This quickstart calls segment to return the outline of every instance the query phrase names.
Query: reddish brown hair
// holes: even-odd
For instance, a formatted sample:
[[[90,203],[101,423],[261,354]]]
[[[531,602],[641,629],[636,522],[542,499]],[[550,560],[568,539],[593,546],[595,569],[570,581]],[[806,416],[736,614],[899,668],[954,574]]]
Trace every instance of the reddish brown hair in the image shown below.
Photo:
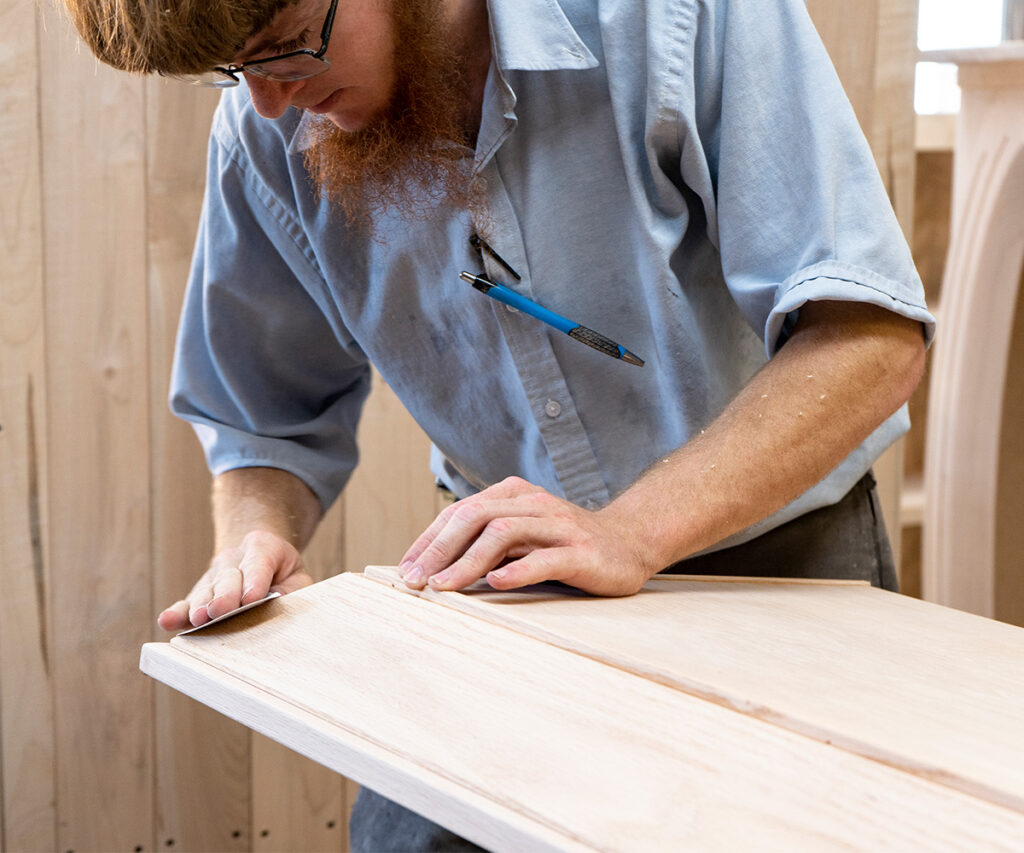
[[[238,52],[249,37],[267,26],[278,12],[297,0],[64,0],[78,32],[100,60],[119,69],[136,73],[186,74],[203,72],[230,59]]]

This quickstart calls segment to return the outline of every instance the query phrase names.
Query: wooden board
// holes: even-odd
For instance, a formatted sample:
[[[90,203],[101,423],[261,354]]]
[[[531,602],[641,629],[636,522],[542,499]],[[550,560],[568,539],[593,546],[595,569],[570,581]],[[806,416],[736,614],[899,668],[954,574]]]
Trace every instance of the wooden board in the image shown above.
[[[816,849],[1013,849],[1024,843],[1024,815],[788,730],[497,625],[351,574],[333,578],[209,630],[143,648],[142,669],[251,726],[494,849],[711,850],[802,848],[813,838]]]
[[[306,756],[293,751],[262,735],[254,734],[252,742],[252,808],[250,849],[260,853],[305,853],[309,851],[341,851],[347,849],[347,814],[352,786],[341,776]],[[345,521],[344,502],[338,501],[323,518],[312,541],[303,553],[303,562],[314,580],[322,580],[333,574],[342,563],[345,540]]]
[[[159,77],[145,81],[146,155],[146,229],[149,326],[148,330],[152,498],[152,590],[156,612],[182,595],[192,585],[213,554],[208,478],[202,452],[189,426],[170,415],[166,399],[178,313],[182,303],[205,179],[205,136],[219,92],[196,90]],[[155,736],[156,836],[160,847],[190,851],[240,851],[250,849],[250,731],[167,689],[156,692],[154,711]],[[151,620],[152,636],[164,636]]]
[[[871,148],[881,177],[907,239],[912,240],[914,216],[915,153],[914,149],[915,121],[913,104],[918,0],[863,0],[857,3],[841,3],[834,0],[808,0],[807,8],[826,47]],[[892,542],[896,566],[901,564],[899,529],[904,446],[901,440],[893,445],[875,462],[874,471],[878,484],[877,491]]]
[[[46,388],[42,253],[42,180],[40,154],[38,44],[34,37],[39,13],[34,3],[4,3],[0,11],[0,131],[0,443],[0,625],[0,850],[44,850],[56,847],[55,787],[56,777],[48,606]]]
[[[55,726],[59,776],[56,790],[58,850],[154,849],[153,688],[132,675],[132,647],[152,636],[147,317],[144,181],[144,108],[142,82],[102,66],[77,47],[69,26],[52,4],[41,4],[46,55],[40,64],[44,242],[49,502],[50,614],[54,622],[50,663],[55,694]]]
[[[544,584],[525,592],[498,592],[482,584],[466,593],[426,591],[419,594],[451,607],[695,695],[1024,812],[1024,630],[863,585],[725,583],[709,580],[650,581],[639,595],[623,599],[596,598]],[[405,591],[394,568],[368,567],[368,574]]]
[[[396,563],[412,543],[434,519],[438,511],[436,500],[438,491],[429,467],[430,442],[380,375],[374,372],[372,390],[365,404],[358,432],[360,461],[341,499],[345,505],[347,531],[343,567],[360,572],[367,563],[389,560]]]

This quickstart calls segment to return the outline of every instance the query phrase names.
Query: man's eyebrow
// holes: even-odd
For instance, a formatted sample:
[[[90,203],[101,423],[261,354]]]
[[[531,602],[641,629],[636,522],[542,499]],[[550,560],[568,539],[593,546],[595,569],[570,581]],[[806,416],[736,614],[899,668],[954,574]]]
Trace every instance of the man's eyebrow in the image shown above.
[[[279,44],[288,40],[282,35],[271,32],[264,31],[264,34],[258,38],[254,45],[250,48],[246,47],[243,51],[241,55],[253,58],[259,58],[260,54]],[[285,32],[295,31],[301,33],[305,29],[294,22],[284,29]],[[309,26],[309,21],[305,20],[305,25]]]
[[[267,34],[259,38],[253,46],[244,48],[241,55],[254,58],[266,51],[281,41],[280,37]]]

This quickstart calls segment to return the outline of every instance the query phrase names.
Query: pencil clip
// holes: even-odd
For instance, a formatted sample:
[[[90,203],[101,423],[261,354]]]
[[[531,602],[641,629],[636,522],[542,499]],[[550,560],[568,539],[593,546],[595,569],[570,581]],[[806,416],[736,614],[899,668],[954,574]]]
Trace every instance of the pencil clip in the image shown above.
[[[485,251],[503,268],[517,281],[521,281],[521,277],[512,266],[505,261],[486,241],[474,232],[469,239],[471,245],[481,256],[481,260]]]

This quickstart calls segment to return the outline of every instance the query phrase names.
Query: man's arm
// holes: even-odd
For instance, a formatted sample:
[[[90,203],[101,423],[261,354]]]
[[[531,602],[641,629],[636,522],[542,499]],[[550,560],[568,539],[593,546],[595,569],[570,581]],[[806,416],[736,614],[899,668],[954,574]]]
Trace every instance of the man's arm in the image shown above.
[[[185,599],[176,602],[159,615],[158,622],[163,629],[171,631],[201,625],[240,606],[265,597],[270,591],[291,592],[312,582],[303,568],[300,553],[310,539],[322,513],[319,501],[303,481],[284,470],[254,467],[231,470],[214,478],[212,498],[215,533],[215,555],[209,567]]]
[[[920,322],[862,303],[821,302],[805,304],[789,341],[703,433],[653,466],[604,509],[590,513],[521,480],[511,479],[447,508],[406,553],[401,566],[409,586],[458,589],[487,574],[489,584],[502,590],[553,578],[601,595],[633,594],[652,574],[727,537],[772,514],[821,480],[908,399],[923,373],[924,345]]]

